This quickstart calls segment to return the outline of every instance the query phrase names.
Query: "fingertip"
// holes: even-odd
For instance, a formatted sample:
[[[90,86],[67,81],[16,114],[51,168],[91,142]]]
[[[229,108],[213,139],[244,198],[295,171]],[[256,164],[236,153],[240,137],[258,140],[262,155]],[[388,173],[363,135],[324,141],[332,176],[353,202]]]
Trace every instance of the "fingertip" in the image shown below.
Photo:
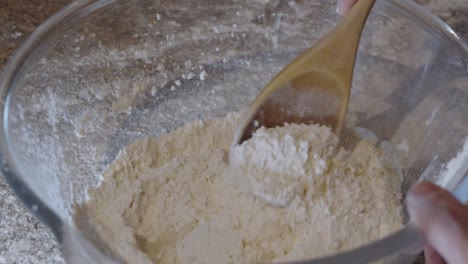
[[[336,10],[339,15],[343,15],[351,9],[351,7],[358,1],[356,0],[338,0],[337,4],[337,8]]]
[[[428,264],[437,263],[445,263],[440,261],[444,259],[452,263],[466,263],[464,262],[453,262],[453,260],[468,258],[467,252],[461,249],[468,247],[468,229],[466,225],[468,222],[468,209],[447,191],[432,183],[426,182],[416,184],[411,188],[407,196],[406,202],[408,211],[412,221],[424,236],[431,247],[425,251],[426,256],[432,261]]]
[[[413,205],[418,206],[429,201],[428,198],[441,191],[442,189],[436,185],[430,182],[420,182],[411,187],[411,188],[408,193],[406,199],[406,203],[411,214],[411,209],[415,206],[411,206]]]
[[[434,192],[439,190],[441,188],[439,187],[433,183],[429,182],[421,182],[411,187],[409,194],[420,196],[421,195],[426,195]]]
[[[426,245],[424,249],[425,263],[428,264],[445,264],[445,262],[443,258],[437,253],[437,251],[433,249],[430,245]]]
[[[422,182],[414,185],[410,190],[407,195],[406,200],[406,204],[409,215],[413,222],[415,222],[418,228],[425,233],[430,225],[435,221],[437,221],[437,217],[441,215],[441,211],[443,211],[446,209],[440,199],[440,193],[444,190],[434,184],[429,182]]]
[[[451,193],[437,185],[431,182],[420,182],[411,187],[407,195],[406,200],[406,204],[408,205],[408,209],[412,208],[412,207],[428,205],[435,209],[439,207],[443,207],[446,209],[451,209],[452,206],[458,207],[462,206],[461,204]]]

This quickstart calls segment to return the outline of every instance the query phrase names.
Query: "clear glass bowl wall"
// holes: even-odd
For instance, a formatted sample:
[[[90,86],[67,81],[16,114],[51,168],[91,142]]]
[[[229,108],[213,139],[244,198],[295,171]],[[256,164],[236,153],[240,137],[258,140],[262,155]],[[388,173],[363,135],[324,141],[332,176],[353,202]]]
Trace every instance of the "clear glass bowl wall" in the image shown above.
[[[55,230],[57,221],[71,224],[72,203],[86,200],[86,189],[97,184],[101,173],[112,161],[123,146],[147,135],[158,136],[194,120],[220,117],[230,112],[244,109],[266,83],[289,62],[331,29],[339,18],[332,1],[164,1],[85,1],[73,4],[43,25],[16,56],[4,72],[2,95],[6,103],[3,109],[2,153],[6,174],[16,191],[37,214]],[[468,77],[466,69],[467,51],[452,32],[439,21],[405,0],[378,1],[366,26],[359,51],[349,108],[344,132],[360,127],[371,130],[378,138],[392,142],[404,176],[403,193],[413,183],[422,177],[437,181],[446,163],[458,153],[468,132]],[[97,243],[90,233],[84,236]]]

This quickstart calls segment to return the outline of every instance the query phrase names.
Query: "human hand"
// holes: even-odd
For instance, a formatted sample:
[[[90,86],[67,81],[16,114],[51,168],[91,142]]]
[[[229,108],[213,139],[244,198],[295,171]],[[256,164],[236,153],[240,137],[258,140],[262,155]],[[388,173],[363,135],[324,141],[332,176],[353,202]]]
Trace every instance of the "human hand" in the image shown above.
[[[358,0],[338,0],[337,5],[337,11],[340,15],[344,15],[357,1]]]
[[[418,229],[425,237],[427,244],[424,250],[427,264],[459,264],[468,263],[468,207],[462,204],[447,191],[431,183],[425,182],[414,185],[408,194],[407,201],[407,205],[410,216]]]

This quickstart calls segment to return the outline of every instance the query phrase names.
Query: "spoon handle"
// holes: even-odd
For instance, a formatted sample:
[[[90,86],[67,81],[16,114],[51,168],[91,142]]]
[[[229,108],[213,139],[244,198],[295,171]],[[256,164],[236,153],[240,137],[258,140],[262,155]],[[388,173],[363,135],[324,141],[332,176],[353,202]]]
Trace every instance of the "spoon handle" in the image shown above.
[[[328,35],[324,37],[313,47],[308,51],[305,52],[301,62],[309,68],[326,68],[332,72],[345,83],[351,83],[352,79],[354,64],[362,32],[368,16],[376,0],[359,0]]]
[[[375,0],[359,0],[348,12],[339,23],[331,34],[335,34],[334,41],[334,45],[337,45],[341,49],[336,49],[335,52],[340,52],[341,57],[346,58],[347,56],[350,60],[354,60],[357,50],[363,29],[372,8],[374,6]]]

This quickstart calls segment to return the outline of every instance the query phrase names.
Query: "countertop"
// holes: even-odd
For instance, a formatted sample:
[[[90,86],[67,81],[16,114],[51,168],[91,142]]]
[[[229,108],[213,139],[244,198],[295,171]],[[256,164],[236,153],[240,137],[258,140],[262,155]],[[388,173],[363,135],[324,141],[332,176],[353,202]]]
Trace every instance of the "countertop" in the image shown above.
[[[5,181],[4,177],[0,176],[0,264],[13,263],[64,263],[57,244],[51,232],[39,222],[22,206]],[[48,17],[72,1],[68,0],[0,0],[0,65],[4,65],[11,54],[28,35],[41,23]],[[416,0],[417,3],[427,8],[443,20],[457,32],[464,41],[468,43],[468,2],[464,0]]]

